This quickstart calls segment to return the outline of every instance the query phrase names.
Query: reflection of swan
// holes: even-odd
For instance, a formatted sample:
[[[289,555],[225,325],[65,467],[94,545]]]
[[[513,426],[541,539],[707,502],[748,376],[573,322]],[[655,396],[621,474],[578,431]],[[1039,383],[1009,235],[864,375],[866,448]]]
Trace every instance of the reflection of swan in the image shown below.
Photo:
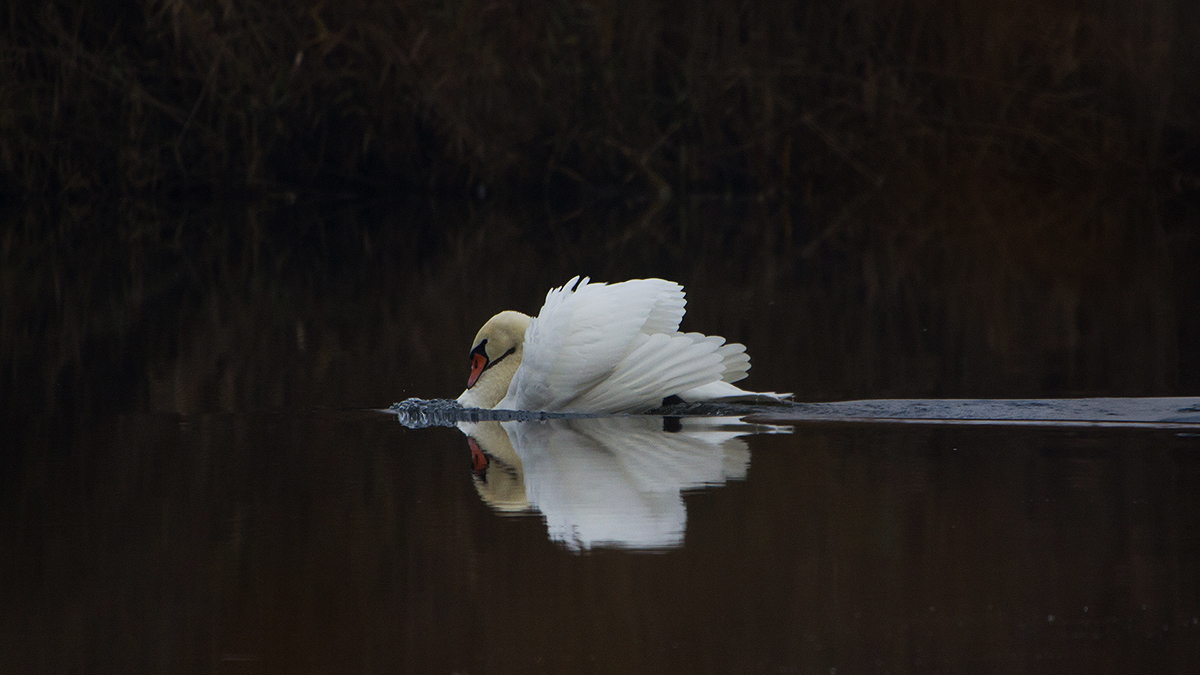
[[[536,411],[641,412],[660,406],[664,398],[675,395],[686,401],[752,396],[779,399],[788,395],[748,392],[731,384],[746,377],[750,364],[744,346],[716,336],[678,332],[686,305],[681,285],[660,279],[642,279],[607,285],[576,277],[562,287],[550,291],[536,319],[514,311],[502,312],[485,323],[474,340],[468,386],[457,401],[467,407]]]
[[[664,548],[681,545],[687,520],[682,491],[744,478],[749,462],[749,450],[738,436],[764,429],[717,418],[683,418],[680,431],[663,432],[663,417],[620,417],[614,418],[562,419],[527,422],[495,422],[459,423],[472,444],[475,483],[481,497],[497,510],[507,512],[535,509],[545,518],[551,538],[576,551],[607,545],[637,548]]]
[[[530,506],[525,489],[522,460],[514,450],[507,433],[499,421],[486,421],[475,423],[459,423],[459,428],[467,435],[472,457],[472,475],[475,486],[481,497],[493,508],[500,512],[517,513],[528,510]]]

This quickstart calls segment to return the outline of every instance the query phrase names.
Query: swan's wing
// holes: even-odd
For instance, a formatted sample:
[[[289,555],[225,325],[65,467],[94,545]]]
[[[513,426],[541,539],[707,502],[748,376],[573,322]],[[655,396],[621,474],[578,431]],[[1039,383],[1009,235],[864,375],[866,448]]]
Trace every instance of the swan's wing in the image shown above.
[[[499,407],[533,410],[585,410],[573,402],[608,379],[629,355],[645,342],[646,331],[659,332],[677,325],[682,317],[684,303],[682,286],[662,279],[636,280],[609,285],[589,283],[589,279],[576,277],[562,287],[550,291],[542,308],[527,330],[522,361],[507,396]]]
[[[717,337],[706,337],[695,334],[669,334],[639,335],[635,348],[616,365],[610,376],[568,402],[563,410],[602,412],[641,412],[659,405],[665,397],[720,380],[723,369],[722,357],[719,351],[724,339]]]
[[[610,285],[589,283],[589,279],[576,277],[562,287],[550,291],[541,310],[526,332],[522,362],[499,408],[546,411],[639,412],[655,407],[667,396],[693,391],[692,400],[748,394],[729,384],[745,378],[751,363],[743,345],[698,333],[679,334],[678,329],[685,311],[686,300],[681,285],[660,279],[633,280]],[[727,385],[712,391],[703,388],[715,383]]]

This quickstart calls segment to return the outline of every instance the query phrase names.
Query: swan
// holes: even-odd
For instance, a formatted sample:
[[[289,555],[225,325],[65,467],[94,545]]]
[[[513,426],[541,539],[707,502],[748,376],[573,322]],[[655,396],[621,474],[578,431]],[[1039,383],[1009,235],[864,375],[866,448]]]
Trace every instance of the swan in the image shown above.
[[[638,413],[662,406],[663,399],[674,395],[687,402],[731,398],[785,400],[790,394],[745,391],[731,383],[744,379],[751,365],[744,346],[717,336],[678,332],[686,302],[682,285],[662,279],[640,279],[610,284],[591,282],[589,278],[576,276],[562,287],[551,289],[537,317],[506,310],[489,319],[477,333],[470,353],[471,369],[466,388],[456,401],[464,407],[547,412]]]

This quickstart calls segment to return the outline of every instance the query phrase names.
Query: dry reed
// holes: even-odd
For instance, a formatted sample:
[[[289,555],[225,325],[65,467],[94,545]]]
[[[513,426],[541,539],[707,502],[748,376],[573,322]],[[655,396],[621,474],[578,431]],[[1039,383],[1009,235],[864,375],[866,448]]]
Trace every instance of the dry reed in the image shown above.
[[[628,0],[598,3],[443,2],[154,0],[84,3],[42,0],[9,6],[0,22],[0,179],[9,194],[44,198],[276,192],[371,193],[487,190],[516,196],[613,195],[700,192],[819,197],[830,184],[877,190],[919,173],[937,178],[965,173],[1067,184],[1153,182],[1165,187],[1195,187],[1197,170],[1184,156],[1200,147],[1197,66],[1189,51],[1200,36],[1199,10],[1183,0],[1018,2],[843,0],[835,2],[698,2],[679,6]]]

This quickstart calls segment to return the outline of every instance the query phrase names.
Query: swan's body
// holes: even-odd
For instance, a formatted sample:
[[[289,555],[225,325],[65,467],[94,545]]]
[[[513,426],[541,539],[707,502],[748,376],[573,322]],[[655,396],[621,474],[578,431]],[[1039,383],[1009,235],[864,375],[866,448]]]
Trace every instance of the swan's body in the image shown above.
[[[550,291],[536,319],[513,311],[502,312],[485,323],[473,341],[471,375],[458,403],[468,407],[557,412],[641,412],[660,406],[664,398],[674,395],[686,401],[739,397],[766,397],[780,400],[788,395],[745,391],[731,384],[745,377],[750,365],[743,344],[728,343],[721,337],[678,332],[686,303],[681,285],[660,279],[634,280],[608,285],[575,278],[562,287]]]

